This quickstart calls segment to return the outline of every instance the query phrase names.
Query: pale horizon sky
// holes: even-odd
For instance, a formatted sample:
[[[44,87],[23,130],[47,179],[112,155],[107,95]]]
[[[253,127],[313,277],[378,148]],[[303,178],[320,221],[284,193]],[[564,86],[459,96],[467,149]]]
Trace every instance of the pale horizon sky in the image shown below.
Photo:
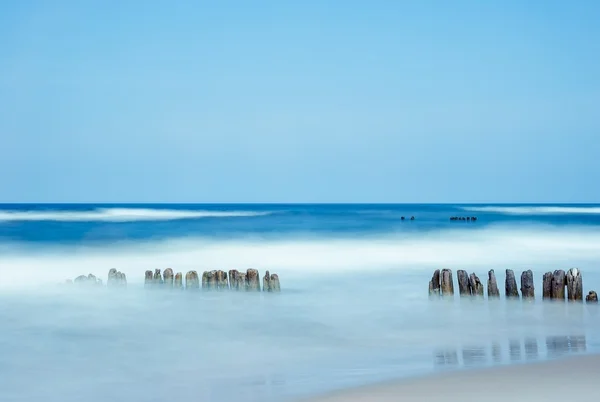
[[[434,203],[521,202],[600,202],[600,76],[600,2],[590,1],[371,1],[182,1],[8,0],[0,8],[0,202],[430,202]]]

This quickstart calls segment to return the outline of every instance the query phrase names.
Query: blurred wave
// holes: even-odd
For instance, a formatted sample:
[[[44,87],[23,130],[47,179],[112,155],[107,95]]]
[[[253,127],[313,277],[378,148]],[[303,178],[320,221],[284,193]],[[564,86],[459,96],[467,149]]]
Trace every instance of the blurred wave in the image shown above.
[[[147,221],[158,221],[205,218],[243,217],[264,216],[271,214],[269,211],[222,211],[188,210],[152,209],[140,208],[100,208],[89,211],[71,211],[67,210],[57,211],[18,211],[0,210],[0,221],[48,221],[71,222],[91,222],[95,221],[104,222],[124,222]]]
[[[461,207],[464,211],[479,212],[498,213],[512,215],[544,215],[567,214],[600,214],[600,207],[596,207],[550,206],[486,206],[478,207],[471,206],[467,207]]]

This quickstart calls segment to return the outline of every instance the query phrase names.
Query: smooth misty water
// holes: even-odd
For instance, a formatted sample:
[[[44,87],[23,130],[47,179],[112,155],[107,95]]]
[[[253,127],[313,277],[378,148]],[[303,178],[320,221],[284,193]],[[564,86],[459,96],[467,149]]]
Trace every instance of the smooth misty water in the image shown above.
[[[538,289],[543,271],[579,267],[583,272],[584,290],[600,289],[600,206],[514,206],[499,208],[478,206],[467,212],[457,206],[188,206],[78,206],[6,206],[0,209],[0,279],[0,401],[275,401],[293,399],[334,389],[405,376],[415,376],[441,370],[523,362],[598,351],[600,344],[598,310],[586,305],[546,304],[539,299],[530,304],[467,300],[429,302],[426,285],[434,268],[466,269],[477,273],[484,282],[488,270],[494,268],[502,286],[505,269],[533,269]],[[268,294],[147,291],[143,287],[144,270],[168,267],[176,271],[255,268],[280,274],[282,294]],[[55,284],[91,272],[105,279],[111,266],[127,273],[129,285],[125,292],[111,289],[68,289]],[[478,215],[477,223],[449,222],[450,215]],[[415,221],[399,221],[401,215],[417,217]]]

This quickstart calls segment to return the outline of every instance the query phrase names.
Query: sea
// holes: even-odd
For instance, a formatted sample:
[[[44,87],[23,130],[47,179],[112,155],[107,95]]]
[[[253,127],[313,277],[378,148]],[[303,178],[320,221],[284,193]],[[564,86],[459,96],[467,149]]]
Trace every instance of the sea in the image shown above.
[[[0,402],[24,402],[295,401],[332,391],[399,378],[409,378],[452,370],[465,370],[554,359],[600,351],[600,322],[596,305],[581,303],[550,303],[541,300],[542,275],[551,270],[577,268],[582,272],[584,293],[600,289],[600,205],[449,204],[0,204]],[[144,288],[144,271],[167,268],[179,272],[254,268],[279,274],[282,292],[182,291]],[[452,269],[457,293],[456,270],[463,269],[476,274],[485,285],[489,270],[494,269],[503,295],[506,268],[514,270],[518,282],[524,270],[533,270],[536,296],[534,301],[479,298],[430,299],[427,286],[435,269]],[[65,284],[78,276],[92,274],[106,282],[111,267],[127,274],[127,288],[83,287]]]

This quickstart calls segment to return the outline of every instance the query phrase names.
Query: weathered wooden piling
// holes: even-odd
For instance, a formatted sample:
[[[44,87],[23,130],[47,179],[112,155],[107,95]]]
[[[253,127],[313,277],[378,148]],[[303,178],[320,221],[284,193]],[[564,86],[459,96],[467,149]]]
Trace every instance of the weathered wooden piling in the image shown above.
[[[230,289],[237,291],[246,291],[248,286],[247,287],[246,272],[241,272],[237,270],[230,270],[229,275]]]
[[[174,289],[178,289],[181,290],[184,288],[183,285],[183,275],[181,272],[177,272],[179,273],[176,273],[174,281]]]
[[[204,290],[208,290],[215,289],[216,287],[216,272],[217,271],[214,270],[210,271],[204,271],[202,275],[202,289]]]
[[[543,300],[548,300],[552,299],[552,291],[553,273],[551,272],[546,272],[543,276],[543,282],[542,286],[543,296]]]
[[[487,284],[488,290],[488,298],[499,298],[500,296],[499,290],[498,288],[494,270],[493,269],[488,272],[488,280]]]
[[[153,285],[156,287],[162,287],[163,283],[163,280],[161,274],[161,269],[157,269],[159,268],[155,269],[153,277]]]
[[[279,279],[277,274],[272,274],[267,270],[264,277],[263,278],[263,291],[266,292],[280,292],[280,286]]]
[[[153,275],[151,270],[147,270],[145,271],[145,275],[144,286],[147,287],[152,287],[153,283]]]
[[[163,275],[164,287],[168,289],[172,289],[174,284],[174,280],[173,271],[171,268],[166,268],[163,273]]]
[[[552,283],[551,300],[557,300],[564,301],[565,299],[566,276],[564,270],[555,270],[553,274]]]
[[[527,270],[521,273],[521,294],[523,299],[535,299],[535,295],[533,273],[531,270]]]
[[[441,291],[442,296],[453,296],[454,294],[454,290],[452,274],[452,270],[446,268],[441,270],[441,279],[440,283]]]
[[[185,279],[186,290],[198,290],[200,285],[198,276],[197,271],[193,270],[192,271],[188,271],[186,274]]]
[[[103,283],[101,279],[90,273],[91,274],[85,275],[80,275],[74,279],[73,284],[80,286],[102,286]]]
[[[114,268],[111,268],[108,273],[107,286],[108,287],[114,288],[121,287],[126,287],[127,285],[126,275],[125,274],[118,271]]]
[[[440,296],[440,270],[436,269],[433,274],[432,278],[429,283],[429,293],[430,297],[432,297],[436,298]],[[264,281],[263,283],[263,290],[264,288]],[[268,270],[267,273],[269,272]]]
[[[459,295],[462,297],[467,297],[471,295],[471,293],[468,273],[464,270],[457,270],[457,279],[459,291]]]
[[[260,283],[260,279],[258,270],[250,268],[251,269],[247,269],[246,275],[247,285],[247,290],[250,291],[256,291],[260,292],[261,290]]]
[[[597,304],[598,302],[598,296],[596,292],[592,290],[587,294],[585,299],[587,303],[593,303]]]
[[[225,271],[221,270],[217,270],[215,276],[216,282],[216,286],[217,290],[226,290],[229,288],[228,281],[227,273]]]
[[[567,297],[569,301],[583,301],[583,297],[582,276],[580,270],[576,268],[572,268],[568,270],[566,275]]]
[[[472,297],[473,296],[483,297],[484,292],[484,288],[483,285],[478,277],[475,273],[471,273],[469,277],[469,285]]]
[[[507,299],[512,298],[519,298],[517,283],[515,278],[514,271],[509,269],[506,269],[505,290],[505,294]]]

